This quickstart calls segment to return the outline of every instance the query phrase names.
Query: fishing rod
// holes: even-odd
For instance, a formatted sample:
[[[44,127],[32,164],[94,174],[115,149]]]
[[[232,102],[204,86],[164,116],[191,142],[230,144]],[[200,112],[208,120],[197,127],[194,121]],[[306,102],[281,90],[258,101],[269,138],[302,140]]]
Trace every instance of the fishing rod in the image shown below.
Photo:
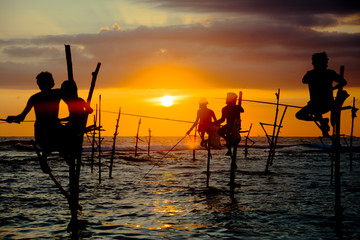
[[[160,161],[165,158],[168,154],[169,153],[182,141],[188,136],[187,132],[186,135],[179,140],[170,150],[167,151],[169,152],[165,152],[167,153],[163,155],[162,158],[159,159],[152,167],[144,176],[144,179],[150,172],[155,166],[157,166]]]

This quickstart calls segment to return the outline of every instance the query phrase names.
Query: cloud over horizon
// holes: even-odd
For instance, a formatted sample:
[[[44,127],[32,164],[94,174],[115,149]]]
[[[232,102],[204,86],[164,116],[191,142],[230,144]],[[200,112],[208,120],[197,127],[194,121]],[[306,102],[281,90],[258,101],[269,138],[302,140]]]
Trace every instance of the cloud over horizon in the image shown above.
[[[333,1],[299,1],[291,2],[282,0],[266,1],[235,1],[185,1],[151,0],[153,1],[140,1],[162,9],[178,11],[205,13],[214,12],[216,16],[206,22],[150,27],[142,26],[132,29],[126,29],[116,22],[110,23],[95,33],[50,35],[27,38],[0,39],[0,88],[36,88],[34,79],[38,72],[47,70],[53,73],[58,84],[66,79],[66,66],[63,44],[71,44],[75,78],[80,88],[87,88],[93,71],[97,62],[103,62],[99,75],[99,87],[147,87],[160,88],[165,87],[153,79],[134,80],[138,73],[157,66],[164,66],[196,72],[199,81],[206,82],[209,88],[230,88],[295,89],[300,87],[303,74],[311,68],[311,55],[316,52],[327,51],[329,58],[329,67],[337,71],[340,65],[345,65],[345,77],[351,87],[360,87],[360,81],[357,77],[360,73],[360,32],[326,31],[326,27],[360,25],[359,3],[355,1],[337,3]],[[172,85],[178,88],[193,88],[186,80]],[[141,81],[155,81],[152,85],[146,84],[140,85]]]

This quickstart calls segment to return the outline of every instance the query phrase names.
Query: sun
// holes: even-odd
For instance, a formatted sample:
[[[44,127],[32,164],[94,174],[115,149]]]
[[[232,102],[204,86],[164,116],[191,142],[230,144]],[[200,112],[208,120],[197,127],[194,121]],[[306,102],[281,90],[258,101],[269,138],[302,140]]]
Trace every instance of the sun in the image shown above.
[[[173,97],[171,96],[165,96],[161,98],[161,102],[163,106],[168,107],[172,105],[173,103]]]

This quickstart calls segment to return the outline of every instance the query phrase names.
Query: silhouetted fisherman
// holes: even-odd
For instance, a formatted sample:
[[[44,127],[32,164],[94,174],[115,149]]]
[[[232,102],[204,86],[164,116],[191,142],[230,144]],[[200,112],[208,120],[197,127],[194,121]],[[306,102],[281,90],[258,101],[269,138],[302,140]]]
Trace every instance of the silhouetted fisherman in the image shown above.
[[[335,89],[340,89],[347,84],[346,80],[338,74],[333,70],[327,69],[328,65],[328,58],[325,52],[317,53],[312,55],[312,62],[314,69],[307,72],[303,78],[302,82],[309,85],[310,100],[306,106],[296,113],[296,118],[307,121],[312,121],[319,122],[321,130],[324,136],[329,136],[328,130],[330,130],[328,118],[323,118],[322,114],[329,112],[333,107],[334,102],[333,91]],[[333,82],[339,83],[333,87]]]
[[[42,148],[43,154],[40,160],[40,164],[41,168],[44,173],[49,173],[50,169],[46,161],[47,157],[50,153],[58,148],[60,139],[59,137],[61,132],[62,126],[58,118],[59,106],[61,98],[61,89],[51,89],[55,86],[53,77],[50,72],[41,72],[36,77],[38,85],[41,91],[35,94],[30,97],[23,112],[16,116],[8,116],[6,121],[10,123],[14,122],[19,123],[24,120],[26,116],[32,108],[34,108],[36,119],[34,127],[35,137],[37,144]]]
[[[236,104],[237,100],[237,95],[232,92],[227,93],[226,105],[222,110],[222,117],[215,123],[220,124],[226,120],[226,124],[219,129],[218,134],[226,140],[226,146],[229,150],[225,155],[232,156],[231,147],[237,145],[240,141],[240,134],[241,124],[240,113],[245,111],[241,106]]]
[[[188,130],[187,135],[191,132],[194,127],[198,125],[197,131],[198,131],[201,138],[201,146],[205,146],[205,134],[206,132],[209,136],[211,134],[212,122],[212,120],[217,121],[215,114],[212,109],[207,108],[208,101],[204,98],[199,99],[199,109],[197,112],[197,116],[195,121],[191,128]]]
[[[76,82],[72,81],[67,81],[62,82],[61,88],[62,98],[67,105],[69,112],[69,116],[66,118],[60,120],[64,121],[68,121],[65,125],[63,136],[63,148],[61,154],[66,158],[70,157],[71,158],[78,157],[82,150],[82,143],[83,135],[86,130],[84,127],[86,124],[88,114],[92,113],[93,109],[81,98],[78,97]]]

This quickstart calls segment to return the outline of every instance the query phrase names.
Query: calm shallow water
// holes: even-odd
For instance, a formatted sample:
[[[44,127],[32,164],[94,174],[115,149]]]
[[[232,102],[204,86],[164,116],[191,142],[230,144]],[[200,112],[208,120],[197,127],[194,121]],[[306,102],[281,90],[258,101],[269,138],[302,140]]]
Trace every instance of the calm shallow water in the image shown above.
[[[264,171],[268,152],[264,138],[255,138],[257,147],[250,149],[246,161],[241,147],[238,152],[238,170],[235,181],[242,185],[235,190],[235,199],[230,199],[228,190],[230,162],[229,157],[224,156],[225,150],[212,150],[210,188],[206,189],[206,172],[207,152],[203,150],[196,150],[196,161],[193,160],[192,150],[187,150],[189,139],[179,144],[177,150],[171,152],[164,158],[162,154],[166,152],[182,138],[154,138],[151,158],[147,157],[146,146],[142,146],[141,156],[133,159],[133,138],[119,138],[124,151],[118,151],[115,157],[112,179],[109,178],[109,160],[110,152],[103,152],[102,181],[99,185],[98,165],[95,165],[93,174],[87,157],[90,153],[85,151],[80,186],[80,201],[84,208],[80,218],[86,222],[86,228],[80,237],[84,239],[340,239],[334,230],[334,188],[330,182],[330,157],[328,152],[302,144],[312,142],[318,142],[316,138],[281,138],[273,164],[270,168],[271,174],[265,175]],[[17,148],[12,144],[2,144],[0,150],[0,239],[69,239],[66,227],[70,220],[70,212],[66,201],[46,174],[41,172],[34,152]],[[360,152],[353,154],[353,171],[349,172],[349,153],[342,153],[342,205],[345,209],[344,214],[342,239],[360,239]],[[50,164],[61,183],[66,187],[68,182],[67,164],[55,154],[51,157]],[[111,138],[107,138],[103,145],[111,146]]]

